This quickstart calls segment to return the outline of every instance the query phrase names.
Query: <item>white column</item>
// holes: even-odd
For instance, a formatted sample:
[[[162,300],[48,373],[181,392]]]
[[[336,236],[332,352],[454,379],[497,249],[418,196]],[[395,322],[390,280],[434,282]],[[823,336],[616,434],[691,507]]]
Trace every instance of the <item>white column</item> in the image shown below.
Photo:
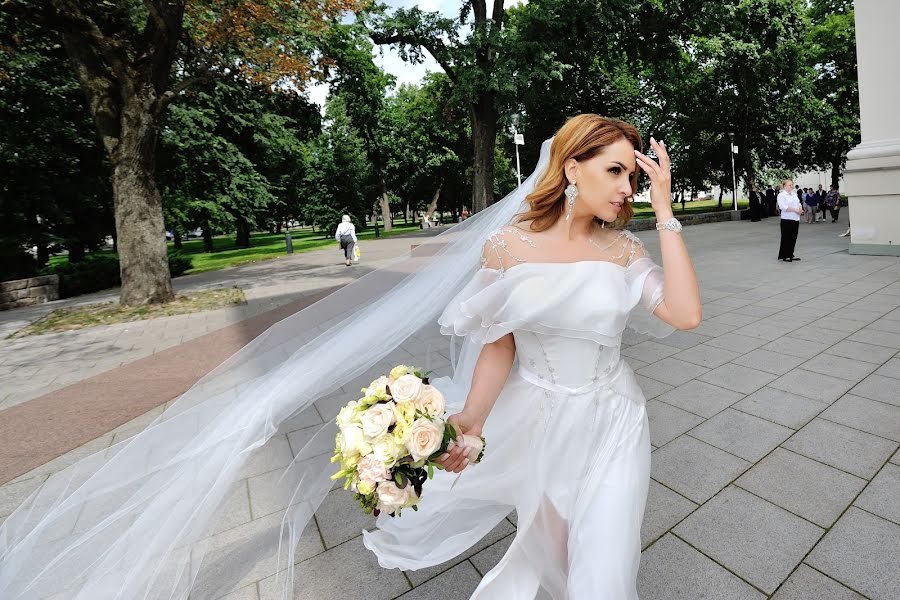
[[[900,0],[855,0],[855,16],[861,124],[861,143],[849,152],[844,176],[846,192],[849,196],[849,212],[852,226],[850,253],[900,256],[900,36],[896,30],[900,20]]]

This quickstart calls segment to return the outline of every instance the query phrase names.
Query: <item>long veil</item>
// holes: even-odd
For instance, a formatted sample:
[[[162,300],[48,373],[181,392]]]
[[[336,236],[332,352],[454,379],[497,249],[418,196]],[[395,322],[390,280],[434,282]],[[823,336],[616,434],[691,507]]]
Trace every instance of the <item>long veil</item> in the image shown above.
[[[439,336],[436,320],[446,305],[477,271],[482,244],[492,230],[510,223],[548,164],[550,144],[547,140],[533,174],[503,200],[437,236],[425,239],[408,253],[272,326],[185,392],[143,431],[50,476],[0,527],[0,597],[9,600],[26,598],[131,599],[215,599],[256,580],[273,577],[281,598],[293,597],[293,565],[309,555],[308,524],[333,485],[329,478],[336,468],[330,462],[336,431],[333,420],[339,408],[377,376],[398,363],[413,364],[446,376],[433,381],[452,400],[464,399],[481,346],[472,341]],[[311,545],[320,551],[323,545],[316,538]]]

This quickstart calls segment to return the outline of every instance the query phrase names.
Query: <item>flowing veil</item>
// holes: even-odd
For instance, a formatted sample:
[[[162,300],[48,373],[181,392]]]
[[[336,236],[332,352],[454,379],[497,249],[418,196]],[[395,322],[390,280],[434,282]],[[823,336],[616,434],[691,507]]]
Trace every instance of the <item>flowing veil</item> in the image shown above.
[[[213,599],[260,579],[272,577],[281,598],[293,597],[293,565],[310,554],[308,523],[334,484],[329,477],[337,468],[330,462],[337,430],[333,420],[342,404],[359,397],[359,389],[397,363],[413,364],[446,375],[432,381],[444,392],[451,410],[464,400],[481,347],[471,340],[440,336],[436,321],[447,303],[478,270],[482,243],[494,229],[510,223],[548,164],[550,140],[544,142],[536,169],[524,183],[499,202],[437,236],[423,240],[415,249],[269,328],[185,392],[143,431],[50,476],[0,527],[0,596],[6,600],[30,598],[124,599]],[[315,552],[323,548],[315,535]]]

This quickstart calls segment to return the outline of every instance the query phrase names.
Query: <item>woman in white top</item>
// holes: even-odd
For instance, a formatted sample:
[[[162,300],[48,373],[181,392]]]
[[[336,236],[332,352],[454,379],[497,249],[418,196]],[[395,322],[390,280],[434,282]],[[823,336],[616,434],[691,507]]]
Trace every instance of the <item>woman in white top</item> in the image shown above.
[[[355,226],[352,224],[350,215],[343,215],[342,221],[338,226],[335,234],[335,238],[339,243],[341,248],[344,252],[347,267],[352,265],[351,261],[355,260],[354,252],[357,241]]]
[[[793,256],[798,233],[800,217],[804,212],[798,197],[794,191],[794,185],[792,180],[788,179],[783,181],[783,190],[778,194],[777,204],[780,211],[781,221],[781,240],[778,259],[788,262],[799,261],[799,257]]]

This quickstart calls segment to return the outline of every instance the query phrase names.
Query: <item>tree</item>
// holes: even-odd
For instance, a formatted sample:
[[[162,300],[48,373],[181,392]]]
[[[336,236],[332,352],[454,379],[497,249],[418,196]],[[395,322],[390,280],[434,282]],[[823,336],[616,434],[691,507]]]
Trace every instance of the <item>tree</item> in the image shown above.
[[[503,76],[501,48],[501,37],[505,13],[502,1],[495,1],[489,15],[485,0],[464,0],[458,20],[445,18],[436,13],[422,11],[417,7],[396,10],[393,14],[386,16],[383,5],[374,15],[372,38],[376,44],[397,44],[404,61],[421,62],[426,51],[437,61],[453,85],[455,93],[465,100],[469,114],[473,151],[472,206],[475,213],[494,202],[494,155],[498,130],[498,98],[503,87],[509,85]],[[463,28],[470,28],[464,39],[460,39],[459,31]]]
[[[0,141],[0,160],[5,166],[0,191],[0,279],[29,276],[46,263],[51,252],[64,247],[71,262],[80,261],[87,248],[98,249],[112,230],[112,201],[108,178],[108,166],[97,151],[91,122],[75,75],[67,65],[65,53],[59,44],[52,41],[38,24],[27,23],[15,33],[9,15],[0,13],[0,121],[5,126]],[[36,247],[36,263],[24,251],[24,247]]]
[[[831,184],[837,187],[847,159],[847,152],[860,142],[859,102],[855,36],[855,18],[851,0],[813,0],[810,10],[810,18],[813,24],[811,37],[813,42],[812,55],[815,64],[816,78],[813,88],[815,95],[821,100],[823,116],[813,122],[816,135],[813,146],[818,165],[831,167]]]
[[[156,154],[160,122],[170,103],[205,74],[213,70],[236,69],[251,79],[268,82],[290,80],[302,85],[318,67],[310,57],[314,48],[312,32],[320,30],[327,20],[356,5],[355,0],[236,0],[227,4],[210,0],[129,0],[122,2],[87,3],[76,0],[51,0],[46,3],[11,0],[10,5],[24,19],[37,18],[58,33],[80,82],[99,137],[111,166],[116,225],[122,284],[121,303],[129,305],[169,301],[173,296],[164,240],[162,203],[156,180]]]

